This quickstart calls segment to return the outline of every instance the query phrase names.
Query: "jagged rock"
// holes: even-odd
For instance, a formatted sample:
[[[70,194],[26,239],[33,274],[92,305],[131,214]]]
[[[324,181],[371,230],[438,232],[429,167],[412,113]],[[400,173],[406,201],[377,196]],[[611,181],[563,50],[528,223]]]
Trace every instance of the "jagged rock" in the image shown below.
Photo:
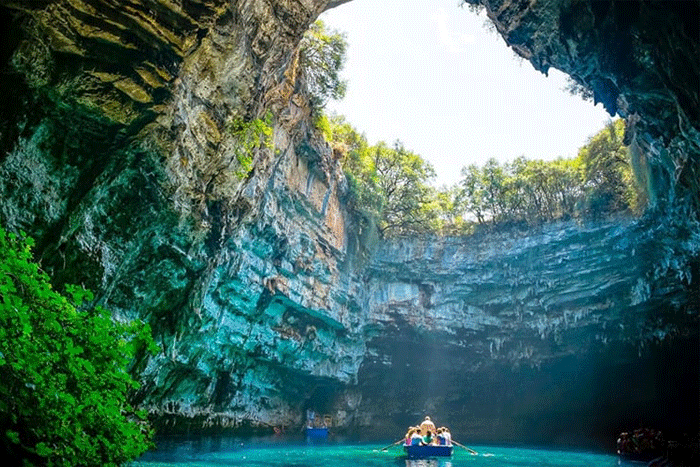
[[[317,0],[151,1],[49,0],[30,2],[0,1],[3,29],[0,83],[11,91],[0,103],[0,215],[5,226],[35,235],[41,262],[57,283],[81,283],[97,291],[98,301],[119,316],[148,320],[163,351],[155,358],[134,364],[143,384],[137,398],[162,430],[212,429],[299,424],[306,408],[332,412],[343,428],[401,430],[428,409],[469,437],[498,440],[531,437],[561,441],[562,433],[591,436],[593,431],[613,433],[635,413],[663,425],[697,426],[697,367],[682,360],[698,348],[698,289],[698,77],[697,2],[548,1],[482,1],[505,40],[543,72],[553,65],[590,87],[607,108],[626,117],[634,160],[655,196],[653,209],[641,220],[622,219],[588,225],[564,223],[529,231],[509,230],[465,238],[395,240],[369,244],[342,203],[347,184],[327,145],[313,128],[307,101],[295,85],[295,49],[305,29],[323,9],[342,3]],[[269,108],[275,116],[273,146],[256,151],[253,171],[241,177],[230,122],[261,117]]]

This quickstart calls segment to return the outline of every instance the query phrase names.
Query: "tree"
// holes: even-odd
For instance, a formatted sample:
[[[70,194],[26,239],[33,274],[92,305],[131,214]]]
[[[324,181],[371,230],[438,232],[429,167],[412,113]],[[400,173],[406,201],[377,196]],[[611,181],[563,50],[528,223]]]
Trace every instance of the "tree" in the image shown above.
[[[455,208],[476,219],[478,223],[483,224],[489,221],[494,224],[510,222],[526,222],[531,224],[585,215],[598,216],[626,210],[639,213],[646,198],[637,184],[632,173],[626,148],[623,144],[624,121],[618,120],[591,138],[574,159],[559,159],[547,161],[521,157],[502,165],[492,158],[482,167],[471,165],[462,169],[462,178]]]
[[[365,137],[356,130],[341,116],[319,118],[320,127],[344,169],[349,186],[349,192],[345,200],[349,208],[358,216],[363,228],[370,225],[377,229],[382,236],[391,236],[430,231],[440,229],[441,204],[435,189],[429,186],[429,182],[436,175],[432,166],[416,154],[406,149],[400,141],[396,141],[390,148],[384,141],[370,147]]]
[[[584,175],[586,194],[586,208],[590,215],[598,216],[608,212],[624,211],[630,209],[638,212],[641,208],[641,201],[644,197],[640,190],[636,185],[629,161],[627,147],[623,145],[624,125],[624,120],[620,119],[614,122],[610,121],[606,128],[595,135],[589,141],[579,152],[579,157],[584,168]]]
[[[463,178],[460,183],[461,190],[457,200],[457,204],[465,212],[474,216],[479,224],[485,223],[485,190],[483,174],[478,166],[473,164],[462,169],[461,174]]]
[[[507,175],[504,169],[495,158],[490,158],[483,168],[484,196],[484,200],[493,223],[503,220],[506,209],[506,179]]]
[[[416,154],[406,149],[401,142],[397,141],[392,148],[387,147],[385,143],[380,143],[372,148],[372,154],[376,175],[376,182],[384,201],[381,213],[379,228],[383,236],[397,235],[426,230],[431,221],[431,211],[428,206],[435,196],[427,182],[436,175],[432,166]]]
[[[0,439],[6,455],[14,463],[27,465],[86,466],[120,465],[134,459],[148,448],[150,431],[144,421],[144,414],[137,412],[127,400],[128,394],[138,386],[126,371],[137,351],[155,350],[148,326],[137,322],[116,323],[104,309],[87,306],[93,295],[81,288],[68,286],[66,297],[54,291],[47,277],[31,259],[31,239],[7,233],[0,229],[0,394]]]
[[[299,52],[299,64],[301,76],[310,95],[312,108],[322,109],[329,99],[340,100],[346,95],[347,83],[339,77],[346,58],[347,43],[343,34],[334,30],[327,30],[323,22],[319,20],[314,23],[304,35],[300,43]]]

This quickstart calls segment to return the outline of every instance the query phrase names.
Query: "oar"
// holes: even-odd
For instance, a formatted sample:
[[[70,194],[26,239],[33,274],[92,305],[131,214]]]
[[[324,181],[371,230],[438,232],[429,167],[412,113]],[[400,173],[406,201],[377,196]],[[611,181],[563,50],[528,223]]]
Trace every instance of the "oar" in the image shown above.
[[[463,448],[468,451],[472,454],[474,455],[478,455],[479,454],[475,451],[469,448],[454,440],[452,440],[452,443]]]
[[[385,451],[389,448],[399,444],[400,443],[405,441],[405,438],[402,438],[391,444],[387,446],[380,449],[380,451]]]

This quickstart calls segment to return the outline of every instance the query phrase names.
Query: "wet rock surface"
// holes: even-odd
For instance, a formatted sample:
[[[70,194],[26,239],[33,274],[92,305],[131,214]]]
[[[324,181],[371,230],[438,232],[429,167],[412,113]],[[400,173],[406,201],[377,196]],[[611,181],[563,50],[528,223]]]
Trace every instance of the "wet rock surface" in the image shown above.
[[[566,443],[628,429],[628,424],[649,423],[692,430],[697,427],[698,290],[700,237],[698,225],[698,39],[690,17],[697,2],[576,2],[483,1],[505,40],[542,71],[555,65],[592,89],[608,108],[627,118],[633,158],[654,195],[651,211],[641,220],[622,219],[588,224],[565,223],[533,229],[485,232],[469,238],[391,240],[371,245],[357,229],[342,200],[348,186],[329,148],[313,128],[308,105],[295,84],[294,50],[303,32],[324,8],[343,2],[306,1],[133,1],[118,5],[102,0],[37,1],[0,1],[3,28],[0,83],[11,91],[0,103],[0,216],[4,226],[34,235],[42,265],[59,283],[81,283],[96,291],[98,300],[118,317],[139,318],[151,323],[162,351],[156,358],[135,362],[143,386],[136,396],[162,431],[259,429],[300,424],[306,408],[330,413],[341,428],[390,436],[429,412],[472,439],[506,440],[525,439]],[[231,121],[262,117],[267,109],[274,115],[273,145],[256,151],[251,172],[241,176]]]

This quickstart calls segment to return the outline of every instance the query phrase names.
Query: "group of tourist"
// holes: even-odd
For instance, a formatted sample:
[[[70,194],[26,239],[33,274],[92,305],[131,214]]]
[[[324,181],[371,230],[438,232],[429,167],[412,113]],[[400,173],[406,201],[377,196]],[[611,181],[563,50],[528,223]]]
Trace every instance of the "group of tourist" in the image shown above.
[[[445,427],[436,428],[429,416],[426,416],[424,420],[420,425],[411,427],[410,426],[405,436],[405,445],[442,445],[451,446],[452,442],[451,435],[448,429]]]
[[[665,448],[665,442],[661,431],[648,428],[640,428],[630,432],[625,432],[621,433],[617,441],[617,446],[618,454],[624,455],[627,454],[638,454],[660,452]]]

